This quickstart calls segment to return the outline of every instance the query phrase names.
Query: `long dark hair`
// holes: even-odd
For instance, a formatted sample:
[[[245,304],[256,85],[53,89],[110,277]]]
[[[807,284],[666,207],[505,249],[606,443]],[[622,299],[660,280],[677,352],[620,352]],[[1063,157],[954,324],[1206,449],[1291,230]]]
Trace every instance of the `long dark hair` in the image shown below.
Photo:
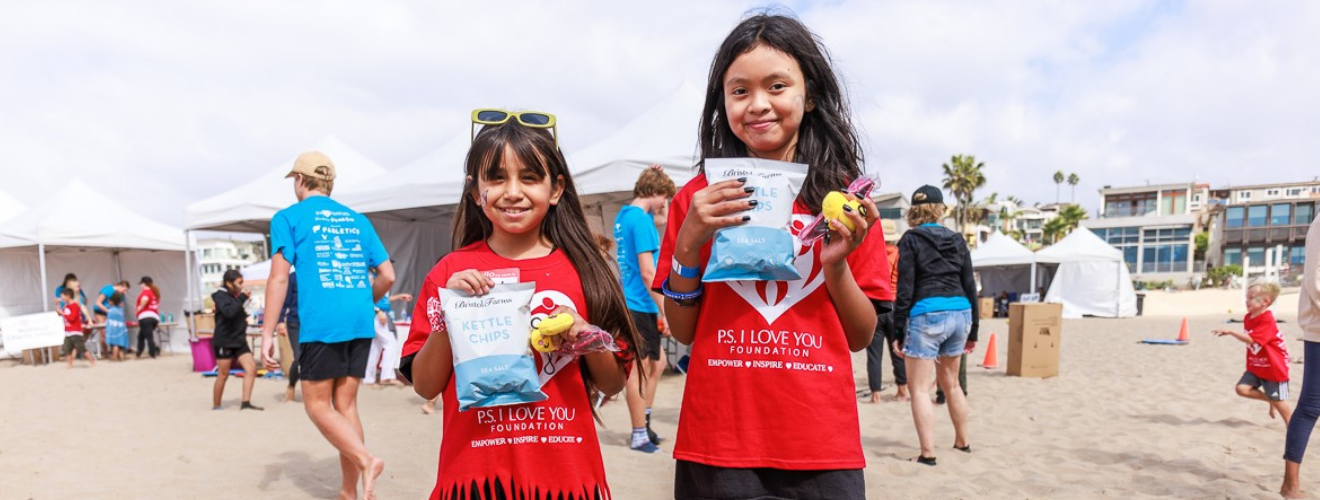
[[[748,157],[747,146],[732,132],[725,114],[724,77],[737,57],[762,45],[786,54],[798,62],[805,78],[807,101],[814,104],[814,109],[804,112],[792,161],[811,165],[798,198],[814,212],[818,211],[824,197],[830,191],[844,188],[862,173],[863,153],[851,119],[848,103],[833,69],[828,51],[811,31],[798,20],[783,15],[758,13],[740,22],[722,43],[711,65],[699,133],[701,164],[707,158]]]
[[[158,301],[163,300],[161,294],[160,290],[154,283],[153,279],[147,276],[141,277],[140,283],[145,285],[152,290],[153,294]]]
[[[506,124],[484,127],[477,135],[466,158],[465,174],[469,180],[454,220],[453,242],[456,249],[490,238],[494,227],[475,200],[479,198],[476,179],[490,179],[504,169],[502,163],[506,149],[512,152],[523,165],[534,170],[541,179],[550,178],[554,183],[562,175],[563,191],[557,205],[551,205],[540,226],[542,238],[563,251],[580,276],[583,293],[592,323],[625,340],[636,370],[640,375],[638,337],[617,279],[597,246],[588,225],[566,161],[548,130],[525,127],[510,119]],[[599,391],[589,376],[583,378],[591,402]]]

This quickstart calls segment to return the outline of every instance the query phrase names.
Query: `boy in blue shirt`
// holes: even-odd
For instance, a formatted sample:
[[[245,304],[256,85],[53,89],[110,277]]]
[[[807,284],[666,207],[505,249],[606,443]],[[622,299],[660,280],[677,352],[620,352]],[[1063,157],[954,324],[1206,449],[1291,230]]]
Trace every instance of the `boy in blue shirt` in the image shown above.
[[[614,235],[617,246],[616,257],[627,306],[640,336],[641,365],[646,384],[641,383],[637,372],[629,374],[626,397],[633,429],[630,449],[652,454],[659,451],[660,438],[651,428],[651,411],[659,378],[665,364],[664,353],[660,346],[662,335],[668,336],[668,329],[661,314],[663,299],[659,293],[650,290],[648,285],[653,281],[660,244],[658,232],[654,221],[667,219],[667,204],[677,192],[676,185],[658,165],[653,165],[640,175],[634,186],[634,200],[620,211],[615,220]]]
[[[288,288],[291,266],[297,265],[299,336],[298,366],[306,412],[324,436],[340,453],[342,479],[340,498],[357,498],[357,481],[362,480],[364,496],[374,498],[375,481],[383,471],[384,462],[366,450],[362,425],[356,407],[358,389],[365,371],[373,334],[373,303],[387,292],[395,280],[394,270],[376,232],[366,217],[329,198],[335,179],[335,167],[327,155],[314,151],[299,155],[287,177],[294,178],[294,191],[299,202],[275,214],[270,223],[272,258],[271,272],[267,284],[265,311],[280,311]],[[265,321],[262,328],[262,360],[272,370],[280,365],[275,356],[274,331],[278,321]],[[368,276],[369,268],[377,268],[378,274],[373,286]]]

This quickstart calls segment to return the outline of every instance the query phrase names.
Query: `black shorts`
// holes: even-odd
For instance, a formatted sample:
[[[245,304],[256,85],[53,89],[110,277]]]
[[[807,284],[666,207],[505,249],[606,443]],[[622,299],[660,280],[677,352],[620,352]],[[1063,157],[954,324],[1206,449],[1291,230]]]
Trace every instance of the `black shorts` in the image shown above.
[[[1271,381],[1265,380],[1248,371],[1238,380],[1238,385],[1244,385],[1260,389],[1269,401],[1287,401],[1289,397],[1289,385],[1287,381]]]
[[[661,333],[658,325],[658,314],[641,312],[629,310],[639,336],[638,348],[642,359],[660,360]]]
[[[783,499],[818,500],[864,500],[866,496],[863,470],[834,470],[802,471],[762,468],[746,469],[718,467],[678,460],[676,466],[674,499],[679,500],[760,500]]]
[[[363,378],[366,372],[372,339],[366,338],[334,343],[312,342],[300,344],[296,362],[298,366],[300,378],[305,381],[316,381],[347,377]]]
[[[76,353],[75,357],[80,358],[84,357],[87,353],[86,346],[86,341],[84,336],[79,333],[74,335],[65,335],[62,347],[62,353],[65,357]]]
[[[213,349],[216,360],[229,359],[236,359],[245,354],[250,354],[251,352],[249,346],[245,343],[238,347],[216,347]]]

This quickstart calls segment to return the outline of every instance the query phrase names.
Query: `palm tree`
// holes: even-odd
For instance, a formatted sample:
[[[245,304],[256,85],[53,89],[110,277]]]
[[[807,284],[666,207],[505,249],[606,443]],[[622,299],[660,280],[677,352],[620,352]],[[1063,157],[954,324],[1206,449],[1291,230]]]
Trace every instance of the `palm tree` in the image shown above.
[[[985,164],[976,162],[974,155],[953,155],[950,162],[942,165],[944,176],[943,187],[951,192],[957,202],[954,212],[955,219],[959,227],[960,234],[964,230],[970,214],[974,192],[985,184],[986,180],[982,170]]]
[[[1075,173],[1070,173],[1067,179],[1067,183],[1070,184],[1071,192],[1071,202],[1075,204],[1075,190],[1076,186],[1080,183],[1080,177]]]
[[[1065,235],[1071,232],[1077,228],[1081,221],[1089,217],[1088,213],[1079,205],[1073,204],[1069,204],[1062,207],[1059,211],[1058,215],[1055,220],[1062,221]]]
[[[1053,180],[1056,184],[1056,204],[1060,203],[1060,191],[1061,185],[1065,180],[1065,175],[1061,170],[1056,172],[1053,176]]]

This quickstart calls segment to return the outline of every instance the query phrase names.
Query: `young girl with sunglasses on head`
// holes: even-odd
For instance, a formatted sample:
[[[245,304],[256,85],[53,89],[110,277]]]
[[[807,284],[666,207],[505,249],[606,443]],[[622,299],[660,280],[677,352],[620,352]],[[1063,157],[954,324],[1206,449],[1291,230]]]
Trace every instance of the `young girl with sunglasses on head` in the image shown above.
[[[554,116],[541,113],[516,114],[497,110],[477,110],[472,121],[484,126],[476,135],[466,161],[467,186],[454,223],[454,249],[429,272],[419,293],[409,338],[404,350],[407,375],[414,381],[416,393],[425,398],[443,397],[443,429],[437,481],[431,499],[506,499],[539,498],[602,500],[610,498],[591,406],[597,394],[613,395],[622,390],[636,355],[635,335],[619,284],[588,227],[566,162],[551,132]],[[574,324],[566,338],[574,338],[589,323],[614,334],[619,353],[598,350],[578,357],[535,355],[538,370],[551,363],[555,374],[540,388],[549,398],[541,402],[461,410],[456,395],[454,359],[438,292],[441,287],[484,296],[498,283],[536,282],[530,310],[534,322],[559,313],[573,314]]]
[[[889,309],[894,297],[881,234],[869,234],[878,216],[874,202],[864,198],[844,215],[855,231],[835,221],[823,242],[798,246],[794,265],[803,279],[792,281],[742,281],[701,283],[715,230],[744,224],[746,211],[753,208],[745,178],[711,184],[699,175],[680,190],[673,201],[653,286],[666,295],[665,310],[674,339],[693,345],[674,451],[676,466],[675,499],[865,499],[864,466],[850,353],[864,350],[871,342],[878,313]],[[861,175],[862,155],[845,100],[825,49],[799,20],[777,15],[756,15],[741,22],[724,41],[712,64],[700,129],[701,162],[709,158],[750,157],[808,164],[809,169],[793,209],[792,231],[796,233],[819,212],[828,191],[842,190]]]

